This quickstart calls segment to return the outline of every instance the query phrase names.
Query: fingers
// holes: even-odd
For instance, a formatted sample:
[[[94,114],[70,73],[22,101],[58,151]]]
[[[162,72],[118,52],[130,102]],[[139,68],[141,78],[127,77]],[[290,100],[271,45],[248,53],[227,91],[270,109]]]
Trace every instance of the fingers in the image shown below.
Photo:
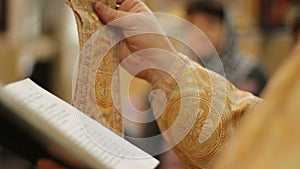
[[[104,4],[99,1],[94,4],[95,11],[96,13],[99,17],[102,22],[106,24],[121,18],[122,17],[127,16],[133,13],[146,12],[151,12],[151,11],[142,1],[138,0],[118,0],[119,7],[118,10],[114,9],[111,8]],[[122,28],[122,25],[114,25],[117,26],[121,26]]]
[[[44,159],[40,159],[37,163],[37,168],[40,169],[67,169],[63,167],[62,167],[53,161],[52,160]]]
[[[95,11],[97,15],[98,15],[102,22],[107,23],[109,23],[115,20],[128,15],[129,14],[123,11],[113,9],[98,1],[98,2],[95,3]]]
[[[132,13],[145,12],[151,12],[150,10],[142,1],[138,0],[124,0],[120,3],[120,7],[119,10],[120,10]]]

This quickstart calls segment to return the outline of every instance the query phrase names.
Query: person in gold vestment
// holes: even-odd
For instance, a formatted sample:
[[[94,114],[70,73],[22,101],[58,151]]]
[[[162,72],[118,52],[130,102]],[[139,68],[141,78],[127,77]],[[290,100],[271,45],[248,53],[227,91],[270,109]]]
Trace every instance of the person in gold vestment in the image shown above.
[[[157,69],[146,69],[135,75],[149,82],[154,90],[154,99],[152,104],[161,132],[168,132],[164,136],[169,144],[174,145],[173,149],[186,168],[213,168],[217,169],[230,168],[256,168],[299,168],[298,159],[300,155],[300,136],[297,130],[300,126],[298,121],[300,108],[300,74],[300,44],[298,44],[291,58],[273,80],[264,94],[265,102],[249,93],[239,90],[223,77],[203,68],[175,50],[167,38],[157,34],[142,34],[125,39],[123,55],[120,57],[123,67],[131,73],[135,72],[133,65],[152,64],[166,61],[168,72]],[[145,12],[152,12],[139,0],[118,0],[120,6],[118,10],[111,9],[99,2],[95,4],[95,10],[102,22],[109,23],[128,16],[132,13]],[[141,17],[147,20],[135,20],[138,22],[117,22],[113,25],[122,29],[124,35],[141,28],[145,23],[156,23],[155,17]],[[63,169],[50,160],[42,159],[38,162],[38,169]],[[153,53],[145,52],[126,62],[127,56],[133,53],[151,48],[160,49]],[[183,139],[179,139],[188,122],[192,124]],[[159,112],[163,100],[167,100],[163,112]]]

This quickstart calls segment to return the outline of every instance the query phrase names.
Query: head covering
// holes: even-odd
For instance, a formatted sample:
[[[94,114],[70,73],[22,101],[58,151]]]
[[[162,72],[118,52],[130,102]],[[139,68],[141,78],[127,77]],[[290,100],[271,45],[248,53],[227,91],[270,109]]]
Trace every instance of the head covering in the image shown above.
[[[193,0],[188,2],[186,8],[187,13],[189,16],[198,13],[205,13],[214,16],[218,17],[223,23],[226,31],[225,34],[225,39],[221,48],[217,52],[219,53],[212,52],[210,56],[203,57],[206,59],[197,59],[197,62],[202,63],[207,68],[215,72],[224,76],[233,83],[235,84],[242,79],[248,76],[255,67],[257,66],[256,63],[247,56],[238,51],[237,38],[236,32],[231,21],[232,20],[228,14],[226,13],[225,6],[221,1],[213,0]],[[219,57],[223,65],[218,64],[219,62]]]

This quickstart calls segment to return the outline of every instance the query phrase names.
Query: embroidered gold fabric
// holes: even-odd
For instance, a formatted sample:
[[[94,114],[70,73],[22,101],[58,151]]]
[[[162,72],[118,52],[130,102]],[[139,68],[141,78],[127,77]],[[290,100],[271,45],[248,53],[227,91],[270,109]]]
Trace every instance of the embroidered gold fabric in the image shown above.
[[[254,113],[252,113],[244,119],[240,129],[230,142],[230,144],[223,152],[214,169],[220,169],[226,168],[235,169],[268,169],[272,168],[293,169],[299,168],[300,146],[300,136],[299,131],[300,125],[299,121],[300,117],[300,78],[299,74],[300,70],[300,43],[290,57],[286,57],[287,61],[275,75],[267,87],[267,89],[264,95],[265,100],[263,105]]]
[[[85,53],[81,53],[78,61],[77,76],[73,96],[73,105],[99,122],[121,135],[123,134],[123,129],[121,116],[119,112],[120,108],[117,108],[118,103],[113,103],[111,88],[113,73],[117,67],[119,62],[118,57],[118,48],[116,47],[106,54],[99,64],[95,71],[97,72],[95,77],[90,74],[91,65],[97,63],[98,65],[97,55],[101,55],[103,53],[96,51],[97,52],[88,51]],[[96,15],[93,10],[92,3],[98,0],[64,0],[72,9],[76,18],[77,25],[80,44],[81,49],[88,47],[90,49],[96,48],[96,45],[101,44],[103,48],[109,48],[111,42],[106,39],[108,39],[105,34],[96,41],[99,43],[89,44],[93,46],[85,46],[87,42],[93,34],[103,26]],[[101,0],[105,3],[112,7],[116,7],[116,0]],[[114,94],[119,95],[117,88]],[[89,97],[95,97],[95,101],[92,99]],[[85,59],[90,59],[87,63]],[[96,106],[98,110],[92,108]],[[115,102],[120,101],[115,99]],[[90,55],[90,58],[86,57]]]
[[[181,61],[174,65],[171,71],[170,75],[166,76],[154,85],[154,89],[162,90],[166,95],[167,103],[164,111],[160,113],[162,98],[158,95],[154,95],[154,99],[153,104],[154,114],[158,117],[157,121],[161,131],[170,145],[176,145],[173,149],[174,151],[187,168],[210,168],[218,155],[221,148],[225,145],[228,138],[233,135],[238,126],[243,115],[254,108],[262,100],[247,92],[241,91],[236,88],[228,81],[224,78],[206,69],[191,61],[185,55],[179,54]]]

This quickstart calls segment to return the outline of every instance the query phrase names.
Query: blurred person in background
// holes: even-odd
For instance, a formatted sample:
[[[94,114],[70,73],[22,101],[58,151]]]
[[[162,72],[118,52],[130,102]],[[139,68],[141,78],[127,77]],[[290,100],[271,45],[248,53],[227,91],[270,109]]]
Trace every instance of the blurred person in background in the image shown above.
[[[239,50],[236,40],[237,38],[233,27],[229,20],[223,5],[220,1],[212,0],[193,0],[188,2],[186,6],[187,19],[193,24],[199,28],[209,40],[209,42],[206,38],[200,37],[192,33],[188,34],[188,39],[194,43],[193,49],[196,55],[201,56],[195,60],[199,63],[203,62],[203,66],[220,74],[224,72],[227,79],[231,81],[234,85],[240,89],[248,91],[258,96],[266,85],[267,81],[267,76],[263,68],[254,60],[250,56],[246,56],[243,52]],[[224,67],[215,64],[214,58],[216,58],[214,50],[208,43],[211,43],[217,52]]]

